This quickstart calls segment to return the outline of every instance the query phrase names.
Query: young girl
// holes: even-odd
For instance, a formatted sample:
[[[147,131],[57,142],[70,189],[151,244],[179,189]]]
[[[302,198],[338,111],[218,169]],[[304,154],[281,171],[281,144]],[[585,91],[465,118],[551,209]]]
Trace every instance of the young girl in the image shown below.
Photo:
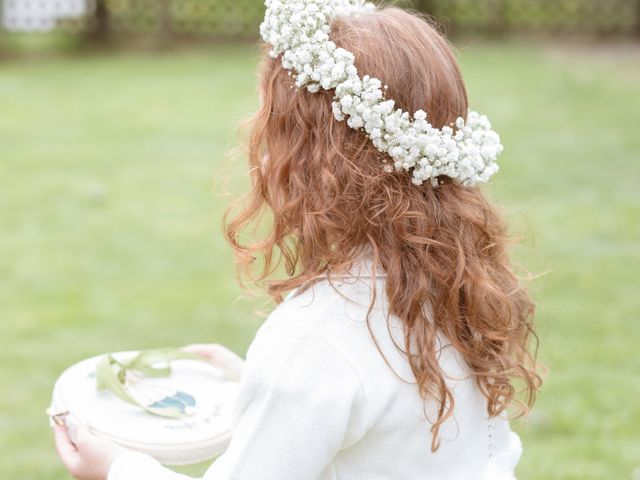
[[[524,408],[532,403],[541,382],[527,344],[533,334],[534,305],[509,266],[505,225],[477,187],[498,170],[494,161],[502,148],[486,118],[468,110],[464,84],[449,45],[426,20],[396,8],[376,8],[357,0],[267,0],[267,15],[260,31],[268,45],[260,70],[260,108],[253,119],[249,147],[252,188],[239,211],[229,214],[225,232],[237,256],[240,273],[266,287],[278,305],[254,338],[241,369],[241,388],[234,415],[233,436],[227,451],[213,463],[204,478],[210,480],[326,480],[511,479],[522,450],[518,438],[509,428],[504,411],[515,401],[514,380],[524,388]],[[63,428],[56,431],[59,453],[72,474],[83,480],[185,480],[145,455],[128,451],[81,431],[77,445],[71,445]],[[218,346],[192,348],[215,358],[233,355]]]

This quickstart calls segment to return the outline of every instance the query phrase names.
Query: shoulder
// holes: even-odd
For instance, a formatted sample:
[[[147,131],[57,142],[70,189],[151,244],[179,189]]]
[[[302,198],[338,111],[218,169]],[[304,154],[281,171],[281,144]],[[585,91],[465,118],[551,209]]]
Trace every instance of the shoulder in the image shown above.
[[[310,301],[313,292],[305,292],[297,296],[291,296],[271,313],[257,333],[248,350],[241,378],[240,408],[259,399],[270,402],[271,408],[280,409],[285,408],[293,417],[300,408],[307,414],[318,411],[325,415],[329,411],[334,418],[340,417],[348,427],[347,443],[363,436],[369,422],[366,396],[360,375],[349,356],[331,338],[323,329],[323,319],[328,309],[334,308],[326,302],[341,302],[336,298],[321,292],[315,288],[316,300]]]
[[[258,331],[247,353],[247,363],[256,374],[275,377],[286,370],[292,377],[296,375],[302,376],[304,371],[319,378],[330,374],[334,375],[334,383],[340,382],[358,384],[367,396],[376,391],[381,375],[386,373],[388,359],[408,376],[400,354],[389,336],[390,329],[397,334],[396,343],[401,342],[402,330],[398,328],[389,328],[384,298],[384,283],[379,280],[376,286],[377,294],[372,293],[373,288],[370,279],[331,281],[324,280],[303,291],[291,295],[272,312]]]
[[[291,361],[310,363],[314,361],[321,361],[322,357],[331,356],[341,357],[340,353],[323,336],[321,330],[322,319],[325,315],[326,310],[331,309],[338,300],[328,293],[325,288],[316,286],[299,294],[294,293],[290,295],[272,311],[257,332],[247,352],[247,363],[259,363],[263,369],[272,368],[278,369],[283,362],[291,365]]]
[[[330,282],[323,279],[307,289],[291,294],[273,310],[258,331],[247,352],[247,375],[257,377],[271,381],[286,382],[304,381],[304,379],[331,377],[334,384],[351,384],[360,389],[370,374],[363,366],[371,363],[369,357],[377,354],[370,337],[365,318],[370,301],[368,293],[351,283]]]
[[[312,343],[323,345],[323,349],[333,349],[344,354],[351,343],[355,340],[354,336],[361,336],[366,330],[366,318],[372,302],[376,300],[372,286],[367,279],[343,281],[323,279],[305,289],[292,292],[286,299],[273,310],[258,331],[247,355],[249,356],[259,350],[276,348],[285,350],[300,349],[297,345]],[[375,317],[381,310],[380,301],[376,301],[370,316]],[[383,284],[379,282],[377,290],[378,297],[384,292]]]
[[[340,310],[344,300],[327,282],[322,281],[301,292],[293,292],[272,311],[258,331],[247,352],[247,363],[259,363],[263,369],[270,368],[279,369],[283,363],[290,367],[294,364],[310,367],[315,363],[321,364],[330,359],[335,363],[349,363],[337,345],[332,341],[333,335],[331,331],[340,321],[335,322],[335,312]]]

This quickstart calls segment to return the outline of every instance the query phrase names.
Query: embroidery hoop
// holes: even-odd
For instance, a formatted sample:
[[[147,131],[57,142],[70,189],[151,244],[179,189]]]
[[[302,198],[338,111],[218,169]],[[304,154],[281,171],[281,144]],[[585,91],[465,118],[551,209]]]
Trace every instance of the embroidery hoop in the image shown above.
[[[65,370],[55,383],[49,412],[51,422],[66,425],[73,441],[76,427],[83,422],[92,433],[136,451],[150,455],[165,465],[190,465],[215,458],[225,451],[231,438],[231,415],[238,389],[238,382],[227,378],[221,369],[207,362],[182,359],[171,361],[172,373],[170,377],[150,377],[141,379],[140,384],[167,390],[175,389],[186,392],[196,400],[196,411],[191,415],[169,418],[150,414],[139,407],[123,401],[110,391],[96,388],[96,365],[105,357],[101,355],[81,361]],[[113,353],[113,357],[120,361],[126,361],[136,356],[137,351]]]

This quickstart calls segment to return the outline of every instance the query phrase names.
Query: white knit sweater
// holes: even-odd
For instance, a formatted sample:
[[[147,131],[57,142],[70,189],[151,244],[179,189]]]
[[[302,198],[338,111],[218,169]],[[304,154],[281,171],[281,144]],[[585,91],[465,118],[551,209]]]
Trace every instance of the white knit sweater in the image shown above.
[[[448,382],[455,396],[455,414],[440,428],[441,446],[435,453],[431,452],[430,424],[424,417],[422,400],[405,356],[394,347],[393,341],[403,346],[402,330],[398,319],[391,317],[387,328],[383,277],[376,279],[378,294],[368,322],[388,365],[373,341],[365,320],[371,297],[370,262],[359,262],[350,274],[329,282],[325,279],[301,294],[291,295],[273,311],[260,329],[248,350],[233,420],[233,436],[228,450],[212,464],[203,478],[207,480],[503,480],[514,479],[513,472],[521,452],[520,441],[503,418],[487,419],[485,399],[477,387],[462,356],[444,341],[439,362],[450,378]],[[128,452],[117,457],[110,470],[108,480],[183,480],[190,478],[170,471],[146,455]],[[434,403],[427,404],[427,418],[434,418]]]

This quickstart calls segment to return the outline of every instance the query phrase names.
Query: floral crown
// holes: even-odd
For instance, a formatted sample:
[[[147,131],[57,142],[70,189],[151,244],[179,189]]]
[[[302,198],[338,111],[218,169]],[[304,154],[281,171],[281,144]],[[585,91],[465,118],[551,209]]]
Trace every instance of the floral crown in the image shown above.
[[[260,30],[263,40],[271,45],[270,55],[275,58],[282,54],[282,65],[294,79],[297,87],[305,87],[310,92],[334,89],[333,114],[338,121],[346,120],[349,127],[363,131],[378,150],[388,154],[394,162],[384,166],[387,171],[411,171],[413,184],[420,185],[427,180],[437,187],[439,175],[447,176],[466,187],[487,182],[499,169],[495,161],[503,149],[498,136],[485,116],[469,110],[466,120],[460,116],[453,125],[437,129],[428,122],[426,112],[418,110],[412,116],[396,107],[393,99],[386,99],[381,81],[367,75],[359,77],[353,53],[338,47],[330,39],[330,21],[333,17],[354,15],[375,10],[375,5],[363,0],[265,0],[266,12]]]

